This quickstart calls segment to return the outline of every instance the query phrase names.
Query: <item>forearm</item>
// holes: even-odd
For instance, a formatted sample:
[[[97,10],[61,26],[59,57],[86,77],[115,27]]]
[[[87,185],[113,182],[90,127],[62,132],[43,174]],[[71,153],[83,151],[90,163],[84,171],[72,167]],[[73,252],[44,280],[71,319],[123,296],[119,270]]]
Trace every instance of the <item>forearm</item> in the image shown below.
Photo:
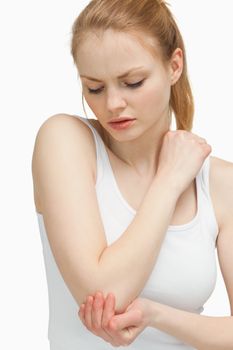
[[[99,261],[98,275],[96,289],[103,291],[105,295],[109,292],[113,292],[116,297],[116,312],[123,312],[130,302],[138,296],[144,287],[154,266],[173,213],[178,197],[175,190],[165,182],[166,181],[156,177],[145,196],[143,201],[133,220],[121,237],[103,251]]]
[[[197,314],[181,310],[162,304],[152,302],[152,317],[151,326],[169,334],[175,337],[198,350],[233,350],[233,317],[214,317]]]

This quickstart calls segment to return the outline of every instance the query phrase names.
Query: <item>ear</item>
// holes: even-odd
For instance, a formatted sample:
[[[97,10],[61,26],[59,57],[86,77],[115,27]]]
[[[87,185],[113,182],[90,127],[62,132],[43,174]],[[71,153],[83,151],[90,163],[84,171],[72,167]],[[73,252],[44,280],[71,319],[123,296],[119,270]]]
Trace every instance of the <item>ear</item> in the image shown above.
[[[181,49],[179,48],[177,48],[173,53],[172,57],[170,60],[170,66],[169,64],[170,70],[170,79],[171,85],[174,85],[179,79],[182,73],[183,69],[183,53]]]

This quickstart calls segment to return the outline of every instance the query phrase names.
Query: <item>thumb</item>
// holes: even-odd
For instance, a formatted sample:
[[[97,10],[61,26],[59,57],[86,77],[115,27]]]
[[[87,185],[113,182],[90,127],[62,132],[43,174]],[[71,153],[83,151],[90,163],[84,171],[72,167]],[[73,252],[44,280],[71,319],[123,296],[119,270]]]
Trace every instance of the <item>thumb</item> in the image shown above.
[[[139,310],[133,309],[135,310],[129,310],[129,311],[119,315],[116,315],[112,318],[111,323],[112,327],[116,330],[120,330],[131,326],[138,326],[140,323],[141,318]]]

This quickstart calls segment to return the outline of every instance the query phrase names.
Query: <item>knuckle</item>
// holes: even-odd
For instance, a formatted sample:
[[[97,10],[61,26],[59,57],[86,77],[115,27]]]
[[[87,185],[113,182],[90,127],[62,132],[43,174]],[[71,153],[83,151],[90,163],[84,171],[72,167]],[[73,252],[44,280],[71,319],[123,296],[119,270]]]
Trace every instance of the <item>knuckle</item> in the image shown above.
[[[181,139],[182,140],[188,137],[189,134],[190,133],[185,130],[181,130],[179,129],[175,131],[173,131],[173,133],[169,136],[176,138],[174,139],[179,139],[177,140]]]
[[[203,142],[204,143],[200,143],[200,146],[203,148],[201,149],[206,149],[207,146],[208,148],[208,144]]]
[[[104,322],[103,321],[102,326],[104,329],[108,329],[108,322]]]
[[[169,140],[171,138],[170,133],[170,131],[168,132],[164,135],[164,140]]]
[[[142,321],[143,319],[143,314],[142,310],[138,309],[137,312],[138,317],[139,321]]]
[[[94,310],[98,310],[99,308],[99,303],[98,305],[95,301],[93,304],[93,308]]]
[[[110,344],[111,343],[110,339],[105,336],[101,336],[101,338],[105,340],[105,342],[109,343]]]
[[[122,345],[124,347],[126,347],[131,344],[130,343],[129,341],[124,341]]]
[[[178,131],[170,130],[166,132],[165,136],[170,139],[174,137],[176,137],[174,136],[178,133],[176,132]]]
[[[92,329],[89,325],[86,325],[86,327],[91,333]]]
[[[125,346],[127,346],[131,345],[133,341],[129,340],[128,342],[127,340],[127,345]]]
[[[205,156],[209,155],[212,151],[212,149],[210,145],[206,144],[203,149],[203,155]]]
[[[126,337],[121,337],[121,345],[125,347],[129,345],[129,339],[124,338]]]
[[[92,326],[94,330],[98,331],[100,328],[99,324],[95,322],[93,322]]]
[[[177,135],[187,136],[191,133],[187,131],[182,129],[178,129],[177,131]]]
[[[202,145],[200,143],[197,148],[198,155],[199,154],[202,156],[205,152],[205,151]]]
[[[117,343],[113,341],[111,342],[112,346],[116,347],[120,347],[121,346]]]

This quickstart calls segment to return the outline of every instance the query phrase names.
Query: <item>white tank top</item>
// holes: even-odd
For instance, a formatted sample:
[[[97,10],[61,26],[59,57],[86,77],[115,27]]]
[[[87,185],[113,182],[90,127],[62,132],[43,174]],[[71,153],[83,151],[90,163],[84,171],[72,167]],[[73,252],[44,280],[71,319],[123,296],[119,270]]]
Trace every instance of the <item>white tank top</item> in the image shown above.
[[[203,306],[214,290],[217,276],[215,250],[218,227],[209,191],[209,165],[210,160],[208,156],[196,177],[197,201],[197,213],[191,221],[182,225],[170,225],[167,231],[153,270],[140,296],[151,299],[157,302],[190,312],[199,314],[204,310]],[[36,212],[38,218],[39,228],[42,245],[48,287],[49,309],[48,336],[51,350],[107,350],[115,348],[87,330],[78,317],[78,305],[66,285],[59,271],[50,248],[42,215]],[[129,204],[121,193],[115,179],[104,143],[99,134],[86,118],[77,117],[89,126],[93,133],[96,147],[97,161],[97,171],[96,192],[101,216],[105,230],[107,241],[109,245],[120,237],[133,219],[136,212]],[[146,328],[128,348],[136,350],[189,350],[194,349],[172,336],[155,328]]]

